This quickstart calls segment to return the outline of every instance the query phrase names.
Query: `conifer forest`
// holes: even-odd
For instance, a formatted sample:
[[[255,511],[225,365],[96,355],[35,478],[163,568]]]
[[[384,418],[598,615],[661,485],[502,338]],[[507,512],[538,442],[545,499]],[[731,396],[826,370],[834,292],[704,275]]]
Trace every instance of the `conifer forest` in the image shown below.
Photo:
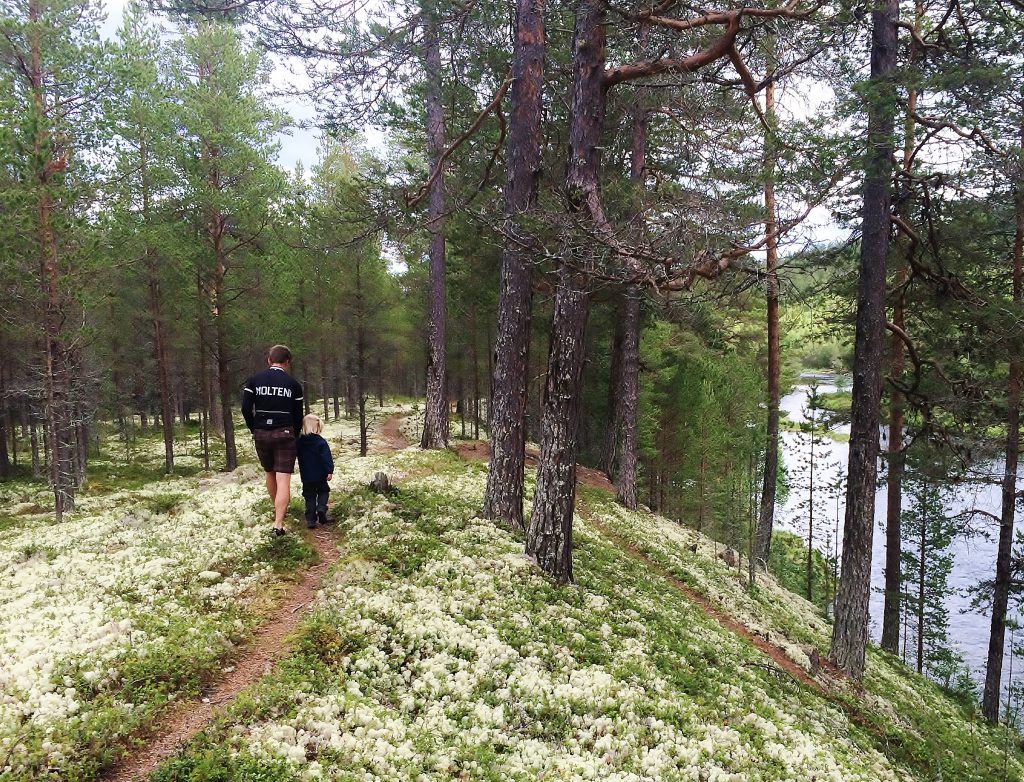
[[[602,780],[611,782],[1024,781],[1024,470],[1020,463],[1024,333],[1024,2],[1016,0],[727,0],[716,6],[673,0],[0,0],[0,782],[387,782]]]

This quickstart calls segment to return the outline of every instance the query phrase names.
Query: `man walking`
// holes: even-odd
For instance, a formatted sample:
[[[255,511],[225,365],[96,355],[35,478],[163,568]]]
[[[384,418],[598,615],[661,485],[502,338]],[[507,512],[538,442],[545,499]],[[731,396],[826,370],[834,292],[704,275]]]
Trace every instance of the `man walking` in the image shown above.
[[[302,386],[288,374],[291,367],[291,351],[285,345],[275,345],[270,350],[267,358],[268,368],[252,376],[245,384],[242,395],[242,412],[246,425],[252,433],[259,461],[265,472],[266,486],[274,507],[275,516],[272,530],[275,536],[285,535],[284,519],[291,496],[291,481],[296,459],[296,442],[301,430],[304,409]]]

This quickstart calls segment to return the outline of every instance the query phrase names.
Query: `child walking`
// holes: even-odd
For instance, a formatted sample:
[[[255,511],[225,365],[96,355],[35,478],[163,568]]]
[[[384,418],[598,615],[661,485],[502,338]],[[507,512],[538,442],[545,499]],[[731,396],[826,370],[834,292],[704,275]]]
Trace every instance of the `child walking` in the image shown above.
[[[324,424],[318,415],[308,414],[303,418],[301,434],[297,442],[297,452],[302,488],[302,495],[305,501],[305,517],[308,528],[313,529],[327,521],[326,517],[327,503],[330,490],[328,483],[333,477],[334,464],[329,445],[320,433]]]

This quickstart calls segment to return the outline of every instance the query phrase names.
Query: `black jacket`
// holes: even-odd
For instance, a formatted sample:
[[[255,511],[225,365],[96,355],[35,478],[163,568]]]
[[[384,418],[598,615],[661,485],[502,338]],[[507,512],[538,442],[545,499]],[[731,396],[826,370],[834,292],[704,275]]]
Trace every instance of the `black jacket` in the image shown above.
[[[303,484],[317,483],[325,481],[328,475],[333,474],[334,468],[333,460],[329,445],[325,439],[317,434],[301,435],[297,443],[297,451],[300,475]]]
[[[269,367],[248,379],[242,391],[242,413],[249,430],[260,429],[268,430],[293,427],[297,438],[301,428],[304,411],[302,386],[280,367]]]

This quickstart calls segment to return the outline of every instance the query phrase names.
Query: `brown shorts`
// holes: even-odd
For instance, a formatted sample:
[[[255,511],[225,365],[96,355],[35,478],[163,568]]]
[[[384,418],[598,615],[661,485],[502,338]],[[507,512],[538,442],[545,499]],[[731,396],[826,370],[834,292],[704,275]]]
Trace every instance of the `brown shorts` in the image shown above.
[[[261,465],[265,472],[286,473],[290,474],[294,473],[296,457],[296,439],[293,427],[286,427],[272,430],[254,429],[253,434],[256,451]]]

